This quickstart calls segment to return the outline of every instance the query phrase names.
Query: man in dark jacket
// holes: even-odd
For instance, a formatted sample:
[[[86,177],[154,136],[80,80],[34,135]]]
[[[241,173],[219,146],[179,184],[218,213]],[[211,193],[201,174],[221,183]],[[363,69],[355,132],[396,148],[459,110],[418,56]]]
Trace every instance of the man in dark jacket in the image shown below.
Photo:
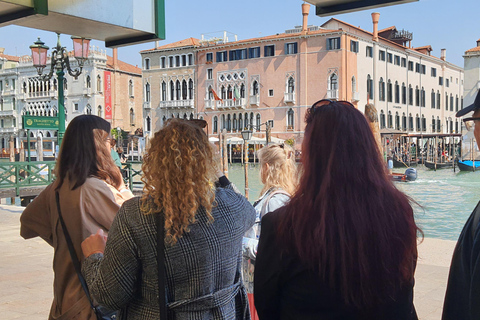
[[[480,228],[478,228],[478,224],[480,216],[480,202],[478,203],[468,219],[462,231],[457,243],[452,259],[443,310],[442,320],[467,320],[480,319]],[[473,110],[473,115],[468,118],[464,118],[465,125],[469,131],[473,130],[477,144],[480,149],[480,89],[473,104],[457,112],[456,117],[462,117]]]

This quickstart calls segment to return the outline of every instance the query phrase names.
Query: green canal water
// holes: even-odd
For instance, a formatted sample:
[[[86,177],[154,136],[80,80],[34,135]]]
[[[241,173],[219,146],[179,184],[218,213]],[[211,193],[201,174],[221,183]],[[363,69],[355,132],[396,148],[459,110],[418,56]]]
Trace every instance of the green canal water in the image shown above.
[[[396,186],[420,204],[422,208],[415,208],[416,220],[426,237],[453,240],[457,240],[463,226],[472,210],[480,199],[480,172],[459,172],[457,167],[456,172],[451,169],[445,169],[434,171],[419,165],[417,169],[418,177],[415,182],[395,182]],[[253,203],[258,197],[262,187],[259,177],[259,166],[249,164],[249,200]],[[234,164],[229,167],[229,179],[237,186],[240,191],[244,192],[244,168],[239,164]],[[395,172],[404,172],[404,169],[395,169]]]

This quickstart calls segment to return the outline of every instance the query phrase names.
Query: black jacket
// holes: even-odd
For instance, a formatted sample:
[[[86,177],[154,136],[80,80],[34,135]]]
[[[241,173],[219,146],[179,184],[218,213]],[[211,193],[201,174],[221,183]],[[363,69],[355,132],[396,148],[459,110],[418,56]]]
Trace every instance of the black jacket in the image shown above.
[[[480,214],[480,202],[479,202],[467,221],[459,237],[452,259],[444,304],[442,320],[460,320],[480,319],[480,231],[478,227],[478,215],[475,219],[475,213]]]

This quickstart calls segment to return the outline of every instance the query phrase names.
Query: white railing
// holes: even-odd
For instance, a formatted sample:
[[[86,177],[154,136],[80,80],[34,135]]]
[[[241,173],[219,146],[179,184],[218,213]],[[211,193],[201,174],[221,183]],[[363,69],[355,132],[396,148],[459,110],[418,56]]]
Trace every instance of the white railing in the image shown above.
[[[206,99],[205,100],[205,108],[208,109],[214,109],[215,103],[215,101],[214,100]]]
[[[189,99],[187,100],[179,100],[161,101],[160,103],[160,107],[163,108],[194,108],[194,101],[193,99]]]
[[[14,110],[2,110],[4,111],[0,111],[0,116],[13,116],[16,111]]]
[[[83,90],[83,94],[87,96],[91,96],[92,92],[92,89],[90,88],[84,88]]]
[[[284,100],[287,104],[287,102],[295,103],[295,92],[286,92],[284,96]]]
[[[149,101],[145,101],[143,104],[143,108],[146,109],[151,109],[151,102]]]
[[[358,92],[353,92],[352,95],[352,100],[355,101],[359,101],[360,99],[360,93]]]
[[[333,89],[331,90],[327,90],[327,99],[338,99],[338,89]]]
[[[8,128],[0,128],[0,133],[14,133],[16,128],[15,127],[12,127]]]
[[[255,105],[259,106],[259,96],[258,94],[256,95],[251,95],[250,98],[250,105]]]

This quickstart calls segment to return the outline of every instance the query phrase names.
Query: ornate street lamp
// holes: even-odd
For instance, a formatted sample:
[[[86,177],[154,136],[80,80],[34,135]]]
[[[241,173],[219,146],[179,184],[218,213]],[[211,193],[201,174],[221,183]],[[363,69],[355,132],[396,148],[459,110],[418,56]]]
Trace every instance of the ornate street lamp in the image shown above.
[[[74,51],[74,56],[78,63],[78,69],[72,69],[70,65],[68,52],[65,47],[62,47],[60,43],[60,34],[57,32],[57,45],[53,50],[51,56],[51,63],[50,72],[46,75],[42,75],[43,71],[47,64],[47,52],[49,48],[39,38],[30,48],[32,51],[32,57],[33,63],[42,81],[48,81],[53,75],[54,70],[56,70],[58,85],[58,112],[57,114],[59,122],[58,135],[58,145],[61,146],[65,129],[64,91],[64,69],[66,68],[69,74],[76,79],[81,74],[83,66],[88,57],[90,39],[72,36]]]

